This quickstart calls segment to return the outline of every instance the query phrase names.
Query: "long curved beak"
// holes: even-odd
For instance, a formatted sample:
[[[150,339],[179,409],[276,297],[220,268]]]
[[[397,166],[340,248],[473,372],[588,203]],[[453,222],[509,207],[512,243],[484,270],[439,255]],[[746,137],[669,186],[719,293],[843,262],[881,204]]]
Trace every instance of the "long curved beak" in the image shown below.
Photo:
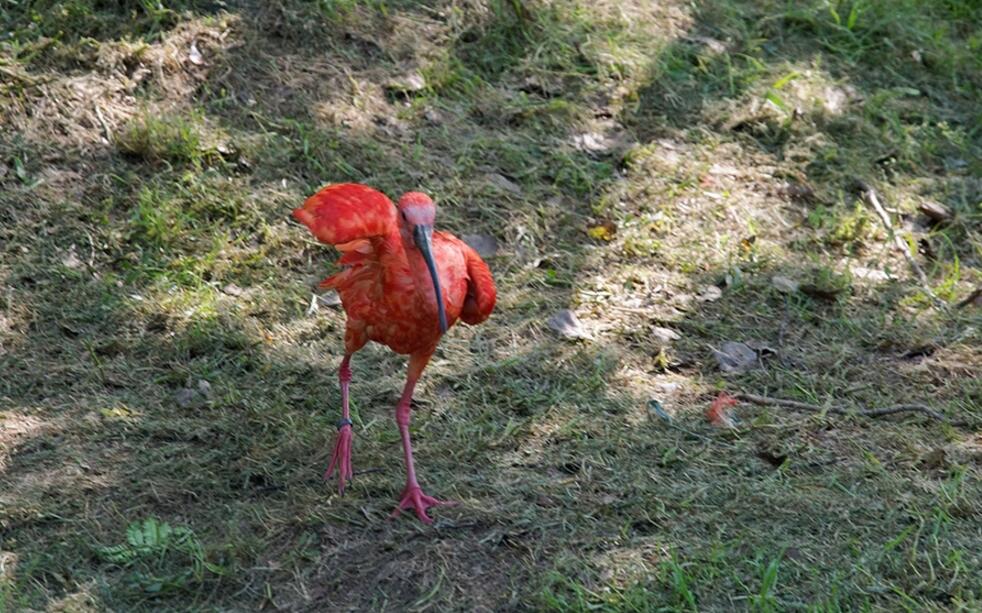
[[[444,303],[438,274],[432,252],[432,226],[422,225],[416,225],[413,230],[413,235],[415,244],[420,251],[425,261],[433,283],[436,298],[440,330],[442,334],[446,332],[448,327],[447,323]]]

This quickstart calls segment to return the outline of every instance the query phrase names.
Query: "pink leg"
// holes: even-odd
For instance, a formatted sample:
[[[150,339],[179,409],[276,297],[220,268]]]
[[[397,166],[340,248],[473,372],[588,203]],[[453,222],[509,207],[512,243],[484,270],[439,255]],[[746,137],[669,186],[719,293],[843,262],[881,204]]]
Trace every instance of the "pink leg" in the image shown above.
[[[416,477],[409,427],[411,410],[410,404],[416,383],[430,356],[419,356],[413,355],[410,361],[409,373],[403,393],[396,407],[396,419],[401,436],[405,459],[407,474],[407,481],[399,502],[391,515],[392,518],[399,516],[402,510],[414,510],[420,520],[426,524],[432,524],[432,519],[425,513],[428,508],[441,505],[452,505],[457,503],[438,500],[423,493]]]
[[[353,474],[351,462],[352,438],[352,424],[349,411],[349,385],[352,375],[349,365],[352,354],[348,353],[344,357],[339,369],[339,377],[342,399],[342,418],[338,423],[338,433],[331,461],[324,475],[325,480],[329,480],[337,466],[339,476],[339,493],[343,495],[346,483],[353,478]]]

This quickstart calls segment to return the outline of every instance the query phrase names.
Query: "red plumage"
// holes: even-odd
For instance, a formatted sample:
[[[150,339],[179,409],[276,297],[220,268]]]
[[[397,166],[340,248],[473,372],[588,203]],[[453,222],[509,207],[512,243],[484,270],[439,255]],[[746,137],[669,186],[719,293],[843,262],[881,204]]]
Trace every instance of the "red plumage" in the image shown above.
[[[415,191],[403,195],[397,207],[386,195],[362,184],[334,184],[323,188],[292,213],[294,217],[306,225],[318,239],[340,250],[342,271],[324,280],[321,286],[337,289],[347,316],[344,357],[340,372],[343,416],[337,445],[326,478],[338,466],[342,493],[346,478],[350,476],[351,423],[348,414],[349,362],[352,354],[370,340],[386,345],[398,353],[411,355],[406,387],[396,411],[405,449],[408,475],[406,490],[396,512],[413,507],[422,521],[430,521],[424,510],[440,502],[423,494],[416,481],[409,438],[409,403],[417,380],[442,336],[442,327],[449,328],[458,318],[471,325],[487,320],[496,302],[496,289],[489,268],[473,249],[452,234],[431,231],[436,209],[429,197]]]

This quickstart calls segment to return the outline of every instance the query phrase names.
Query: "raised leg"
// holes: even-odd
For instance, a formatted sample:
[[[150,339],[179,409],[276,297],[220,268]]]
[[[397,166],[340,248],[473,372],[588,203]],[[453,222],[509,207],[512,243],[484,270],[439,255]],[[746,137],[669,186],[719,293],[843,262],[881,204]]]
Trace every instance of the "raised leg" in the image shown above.
[[[407,481],[399,502],[391,515],[394,519],[404,510],[414,510],[419,519],[426,524],[432,523],[432,519],[427,515],[426,510],[433,506],[457,504],[453,502],[440,501],[423,493],[416,477],[412,447],[409,429],[412,397],[415,386],[430,357],[430,353],[423,355],[413,355],[410,360],[407,378],[403,393],[396,407],[396,420],[401,436],[405,459],[407,475]]]
[[[325,480],[329,480],[336,467],[338,471],[339,483],[339,493],[343,495],[346,484],[353,476],[351,460],[352,442],[353,435],[349,409],[349,386],[352,375],[349,364],[351,357],[351,352],[344,356],[339,369],[339,378],[342,400],[342,417],[338,424],[338,433],[331,461],[324,475]]]

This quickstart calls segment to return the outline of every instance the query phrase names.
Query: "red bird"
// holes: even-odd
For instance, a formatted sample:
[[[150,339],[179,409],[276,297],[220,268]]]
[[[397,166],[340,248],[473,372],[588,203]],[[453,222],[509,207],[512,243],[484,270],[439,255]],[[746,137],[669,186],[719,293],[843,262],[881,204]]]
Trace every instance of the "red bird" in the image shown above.
[[[410,355],[406,384],[395,411],[405,456],[407,483],[392,517],[398,516],[402,510],[413,509],[424,524],[432,521],[425,511],[430,507],[447,503],[424,494],[416,478],[409,430],[411,398],[417,382],[443,334],[458,318],[471,325],[487,320],[496,302],[496,287],[487,265],[473,249],[452,234],[433,231],[435,205],[427,195],[415,191],[403,194],[397,206],[382,193],[362,184],[331,184],[313,195],[292,215],[307,226],[320,241],[334,246],[343,254],[339,262],[344,270],[322,281],[321,286],[338,290],[346,314],[345,353],[340,365],[339,376],[342,399],[342,418],[338,423],[338,436],[330,464],[324,476],[329,479],[336,467],[339,474],[339,490],[343,494],[346,481],[351,479],[352,422],[349,415],[350,362],[352,355],[370,340],[386,345],[397,353]]]

